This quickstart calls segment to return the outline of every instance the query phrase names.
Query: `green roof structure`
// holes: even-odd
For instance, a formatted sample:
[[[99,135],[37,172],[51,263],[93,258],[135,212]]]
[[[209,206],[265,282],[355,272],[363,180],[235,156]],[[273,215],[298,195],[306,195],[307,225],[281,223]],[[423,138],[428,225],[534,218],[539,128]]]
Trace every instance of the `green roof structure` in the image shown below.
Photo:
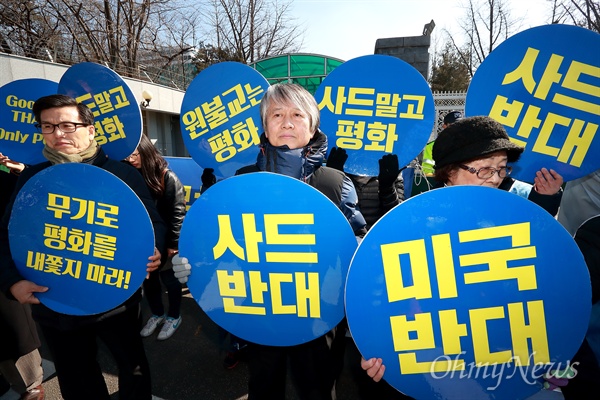
[[[295,53],[265,58],[249,65],[264,76],[270,84],[285,82],[298,84],[302,86],[311,93],[314,94],[320,84],[323,80],[331,71],[344,62],[343,60],[321,55],[313,54]]]

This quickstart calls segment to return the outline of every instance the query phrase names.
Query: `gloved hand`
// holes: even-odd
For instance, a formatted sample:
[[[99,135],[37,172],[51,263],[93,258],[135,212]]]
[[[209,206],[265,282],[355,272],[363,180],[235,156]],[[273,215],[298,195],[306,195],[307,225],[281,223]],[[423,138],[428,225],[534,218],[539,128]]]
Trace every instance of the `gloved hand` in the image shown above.
[[[201,178],[203,189],[207,189],[216,183],[216,177],[214,174],[214,169],[212,168],[205,168],[203,171]]]
[[[188,281],[188,277],[191,273],[191,266],[188,261],[188,259],[184,257],[180,257],[177,253],[172,259],[174,275],[179,281],[182,285]]]
[[[551,370],[547,372],[544,376],[544,380],[543,387],[548,390],[553,390],[558,389],[567,385],[570,379],[574,378],[578,372],[570,365],[566,368],[561,370]]]
[[[329,167],[334,168],[340,171],[344,172],[344,164],[347,160],[348,156],[345,150],[346,149],[333,147],[327,159],[326,166]]]
[[[379,173],[378,178],[380,187],[388,187],[394,184],[400,172],[399,168],[398,159],[397,155],[393,154],[385,154],[379,161]]]

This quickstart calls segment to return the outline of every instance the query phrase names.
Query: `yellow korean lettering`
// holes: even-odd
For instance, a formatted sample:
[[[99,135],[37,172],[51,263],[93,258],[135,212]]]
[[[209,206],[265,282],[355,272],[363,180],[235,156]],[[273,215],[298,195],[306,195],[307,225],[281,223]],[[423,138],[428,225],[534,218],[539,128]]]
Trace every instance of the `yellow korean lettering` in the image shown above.
[[[519,80],[522,80],[524,86],[529,93],[533,93],[536,85],[535,79],[533,77],[533,67],[539,54],[539,50],[529,47],[519,66],[513,71],[505,75],[501,85],[507,85],[515,82]]]
[[[244,249],[236,242],[232,231],[230,217],[229,215],[218,215],[218,219],[219,235],[217,244],[213,248],[213,255],[215,260],[219,259],[228,249],[237,257],[242,260],[245,260]]]
[[[431,349],[435,347],[435,340],[434,336],[432,318],[430,313],[420,313],[414,315],[414,319],[410,322],[405,315],[390,316],[390,323],[394,348],[396,352],[415,350]],[[410,332],[414,332],[417,337],[411,338]]]
[[[246,292],[245,277],[243,271],[232,271],[231,274],[225,270],[217,270],[217,278],[219,290],[219,294],[223,297],[227,296],[240,297],[247,297]]]
[[[308,308],[310,308],[310,318],[320,318],[320,293],[319,276],[317,272],[313,272],[305,273],[296,271],[295,276],[296,289],[297,313],[298,317],[309,317]]]
[[[544,70],[542,78],[541,78],[534,94],[534,97],[543,100],[545,100],[553,84],[560,82],[562,75],[558,71],[562,62],[564,57],[554,54],[552,54],[549,61]]]
[[[306,234],[284,234],[280,232],[280,226],[285,225],[306,225],[304,226],[314,225],[314,214],[264,214],[266,243],[269,245],[280,245],[284,244],[291,245],[316,245],[316,235],[308,233]],[[265,252],[266,262],[301,263],[318,263],[318,253],[314,252]]]
[[[569,162],[569,158],[573,152],[573,156],[569,164],[577,167],[581,166],[589,149],[598,129],[598,125],[588,122],[582,135],[580,137],[580,134],[583,129],[584,121],[575,118],[564,144],[558,156],[557,160],[564,163]]]
[[[590,76],[596,79],[600,79],[600,67],[595,66],[575,61],[572,61],[562,83],[562,87],[591,96],[600,97],[600,88],[578,80],[582,74]],[[557,93],[553,98],[553,102],[559,104],[563,105],[596,115],[600,115],[600,104],[586,101]]]
[[[530,357],[531,353],[533,357],[534,364],[544,364],[550,362],[549,350],[546,325],[543,300],[526,302],[529,325],[525,321],[525,315],[523,307],[523,303],[508,303],[508,310],[513,347],[513,351],[516,358],[522,361],[525,360],[523,365],[529,365]],[[529,352],[528,342],[530,342],[533,350]]]
[[[263,238],[262,233],[257,231],[256,227],[256,223],[254,214],[243,214],[242,217],[244,233],[244,237],[246,248],[247,262],[254,262],[256,263],[260,261],[258,250],[258,243],[263,243]]]
[[[512,357],[511,350],[492,352],[490,348],[487,322],[490,320],[505,319],[505,314],[504,309],[501,305],[497,307],[489,307],[469,310],[470,319],[471,325],[474,355],[475,363],[483,363],[481,364],[495,363],[502,364],[510,361]]]
[[[426,252],[425,243],[423,239],[381,245],[381,251],[388,298],[388,302],[393,302],[408,299],[424,299],[432,297]],[[406,285],[402,275],[400,260],[400,255],[409,255],[410,263],[410,267],[413,283],[411,286]]]
[[[269,273],[269,284],[271,293],[271,297],[272,307],[273,314],[296,314],[296,305],[284,305],[283,303],[282,292],[281,287],[282,283],[289,283],[293,282],[293,275],[290,273]]]
[[[432,241],[437,280],[440,299],[453,298],[458,296],[456,283],[455,268],[453,258],[452,248],[449,234],[432,235]]]
[[[35,270],[41,271],[44,269],[45,259],[45,254],[36,252],[35,253],[29,250],[28,250],[27,254],[26,265],[27,268],[32,268]]]
[[[253,303],[264,304],[264,293],[268,291],[268,287],[266,283],[262,281],[262,279],[260,271],[249,271],[249,281],[251,293],[251,299]]]
[[[428,374],[432,372],[462,371],[466,368],[463,360],[458,358],[458,357],[453,360],[444,359],[433,361],[421,362],[417,361],[415,353],[402,353],[398,355],[399,359],[401,374]]]
[[[529,138],[531,132],[534,128],[537,129],[541,126],[542,120],[538,118],[539,112],[542,110],[538,107],[534,106],[528,106],[524,117],[521,123],[517,132],[517,136],[525,138]],[[512,140],[513,142],[517,142],[516,140]]]
[[[460,340],[461,337],[465,337],[468,335],[467,330],[467,324],[459,323],[456,310],[440,310],[439,315],[442,341],[444,352],[444,354],[460,354],[462,351]]]
[[[489,269],[485,271],[469,272],[464,274],[465,282],[467,284],[513,279],[517,280],[519,290],[532,290],[537,288],[535,265],[529,265],[508,267],[508,261],[524,260],[536,257],[536,246],[528,246],[530,242],[530,222],[485,228],[459,232],[459,242],[466,242],[494,239],[505,237],[511,238],[512,248],[464,255],[459,256],[460,267],[489,264]]]
[[[566,127],[570,125],[571,121],[570,119],[553,113],[548,113],[541,129],[532,149],[533,152],[543,154],[554,157],[558,156],[560,148],[552,147],[547,144],[556,125],[561,125]]]
[[[63,214],[71,214],[70,207],[70,197],[62,195],[52,193],[48,193],[48,205],[47,210],[53,211],[54,215],[54,218],[58,219],[62,218]]]

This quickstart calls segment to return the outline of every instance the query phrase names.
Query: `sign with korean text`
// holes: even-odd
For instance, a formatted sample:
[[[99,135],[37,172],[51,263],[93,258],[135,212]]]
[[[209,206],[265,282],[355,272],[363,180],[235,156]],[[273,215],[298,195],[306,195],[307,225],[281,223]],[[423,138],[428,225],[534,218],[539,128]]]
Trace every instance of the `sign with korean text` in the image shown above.
[[[0,100],[2,105],[0,109],[0,152],[12,160],[27,164],[35,164],[46,161],[42,154],[44,143],[43,135],[35,127],[36,122],[32,110],[34,102],[41,97],[57,93],[58,83],[49,80],[33,78],[27,79],[15,80],[0,87]]]
[[[128,85],[117,73],[102,65],[89,62],[84,62],[70,66],[61,78],[58,88],[58,92],[73,97],[90,108],[94,114],[95,138],[109,157],[118,160],[125,159],[136,149],[142,135],[142,120],[141,111],[136,99]]]
[[[73,315],[90,315],[107,311],[123,303],[140,287],[146,276],[148,257],[154,254],[154,236],[152,224],[143,204],[137,196],[123,181],[103,169],[90,165],[78,163],[68,163],[53,166],[39,172],[30,179],[18,193],[9,224],[10,245],[12,256],[19,271],[25,279],[50,288],[47,292],[35,294],[44,305],[58,312]]]
[[[340,65],[327,76],[319,86],[315,94],[315,98],[321,111],[321,129],[328,137],[329,150],[333,147],[344,148],[349,156],[343,168],[348,174],[376,176],[380,173],[378,161],[384,154],[397,154],[400,167],[407,165],[420,153],[427,143],[433,128],[435,117],[433,96],[427,83],[421,74],[409,64],[395,57],[384,55],[367,55],[350,60]]]
[[[202,184],[201,177],[203,170],[192,158],[186,157],[169,157],[165,156],[164,158],[169,164],[169,168],[178,176],[184,187],[185,193],[186,209],[188,210],[195,201],[200,195],[200,191]]]
[[[258,72],[247,65],[235,62],[223,62],[213,65],[199,73],[187,89],[183,100],[180,115],[181,130],[186,147],[193,159],[203,168],[213,168],[217,179],[231,177],[241,167],[255,163],[262,126],[259,109],[262,97],[269,86],[267,80]]]
[[[478,68],[468,89],[466,101],[466,114],[470,116],[479,115],[488,115],[504,125],[512,141],[526,148],[518,162],[513,167],[513,177],[532,183],[536,172],[543,167],[556,170],[567,181],[584,176],[600,168],[600,51],[600,34],[583,28],[567,25],[554,24],[529,29],[512,36],[497,47]]]
[[[345,298],[349,328],[360,352],[366,358],[381,357],[386,368],[384,379],[400,391],[414,398],[458,399],[525,399],[541,389],[543,374],[549,370],[565,369],[580,346],[586,333],[591,311],[591,284],[585,261],[573,239],[563,227],[543,209],[524,198],[497,189],[479,186],[455,186],[425,192],[406,201],[389,212],[372,227],[357,250],[348,273]]]
[[[357,244],[353,231],[343,214],[327,197],[306,183],[286,176],[264,172],[258,172],[228,178],[213,186],[198,199],[187,214],[182,227],[179,246],[181,256],[188,258],[191,265],[191,273],[187,284],[194,298],[211,319],[226,330],[246,340],[265,345],[286,346],[304,343],[323,335],[336,326],[344,316],[343,287],[350,261]]]

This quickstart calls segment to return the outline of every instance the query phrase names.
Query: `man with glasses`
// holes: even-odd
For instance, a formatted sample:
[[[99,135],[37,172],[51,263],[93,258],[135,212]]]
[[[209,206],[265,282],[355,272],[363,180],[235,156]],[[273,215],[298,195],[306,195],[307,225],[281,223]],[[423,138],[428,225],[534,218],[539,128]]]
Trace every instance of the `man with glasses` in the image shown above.
[[[143,178],[134,168],[119,161],[109,159],[95,140],[94,118],[91,110],[71,97],[63,95],[50,95],[38,99],[32,107],[39,131],[43,134],[45,142],[43,154],[48,161],[25,168],[21,173],[14,192],[0,225],[0,288],[8,297],[13,298],[24,304],[32,304],[33,317],[39,324],[52,355],[63,399],[111,399],[96,358],[97,338],[101,339],[114,356],[119,368],[119,399],[152,399],[149,367],[139,332],[140,328],[139,310],[141,297],[141,289],[119,306],[107,312],[88,316],[76,316],[59,313],[41,304],[36,294],[50,289],[26,280],[20,275],[11,257],[8,239],[8,224],[16,194],[34,174],[56,164],[73,162],[90,164],[106,170],[123,180],[141,199],[147,210],[153,225],[155,236],[155,252],[148,257],[147,271],[151,272],[159,268],[161,255],[164,249],[165,226],[158,213]]]

